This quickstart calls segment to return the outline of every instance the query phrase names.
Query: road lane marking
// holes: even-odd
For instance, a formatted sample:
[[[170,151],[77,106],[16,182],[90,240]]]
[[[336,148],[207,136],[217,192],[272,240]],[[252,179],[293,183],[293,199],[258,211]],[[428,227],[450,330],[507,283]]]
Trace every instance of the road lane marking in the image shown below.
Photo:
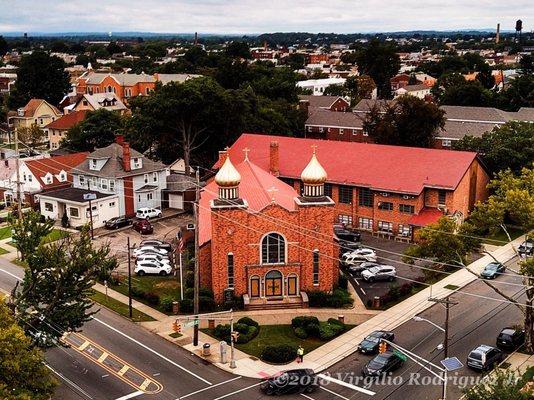
[[[300,395],[308,399],[309,400],[316,400],[311,397],[307,395],[301,393]]]
[[[108,354],[107,352],[104,352],[98,359],[97,361],[100,363],[101,363],[107,358]]]
[[[132,393],[121,397],[116,399],[117,400],[126,400],[131,399],[135,397],[137,397],[145,393],[142,391],[137,391]]]
[[[59,372],[54,369],[47,364],[44,365],[49,369],[55,374],[70,385],[79,392],[86,397],[91,400],[94,398],[82,389],[82,388]]]
[[[371,396],[375,395],[376,393],[369,390],[343,381],[324,374],[318,374],[317,376],[322,379],[335,383],[341,386],[347,387]]]
[[[90,342],[88,341],[86,341],[83,343],[77,348],[81,351],[83,351],[89,346]]]
[[[211,382],[192,372],[187,369],[152,349],[146,345],[133,338],[129,336],[112,326],[101,320],[97,318],[93,318],[93,320],[105,326],[133,342],[161,358],[171,364],[193,376],[207,384],[211,386],[212,384]]]
[[[196,391],[180,397],[177,399],[175,400],[181,400],[199,393],[210,389],[227,383],[237,380],[242,378],[242,376],[238,376],[238,377],[227,380],[213,385]]]
[[[258,386],[264,382],[260,382],[238,390],[227,394],[220,397],[213,399],[216,400],[220,400],[231,396],[235,394],[240,393],[247,390],[252,388]]]
[[[339,397],[345,400],[350,400],[350,399],[339,394],[335,392],[324,387],[320,386],[320,390],[321,389],[334,395],[335,396]]]
[[[22,278],[19,277],[3,269],[0,269],[0,271],[5,273],[18,280],[18,281],[22,281]]]
[[[119,370],[118,375],[122,376],[128,371],[129,367],[128,365],[123,365],[123,367]],[[147,384],[143,389],[147,389],[145,388],[149,385]]]
[[[140,386],[140,388],[143,392],[148,386],[149,384],[150,386],[151,380],[147,379],[146,378]]]

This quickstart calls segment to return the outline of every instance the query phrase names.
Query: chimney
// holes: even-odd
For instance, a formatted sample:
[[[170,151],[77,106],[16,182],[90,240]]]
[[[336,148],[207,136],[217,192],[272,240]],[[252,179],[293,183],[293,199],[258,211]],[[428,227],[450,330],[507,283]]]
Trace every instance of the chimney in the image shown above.
[[[120,145],[122,146],[124,143],[124,135],[120,134],[117,134],[115,137],[115,142]]]
[[[223,151],[219,151],[219,153],[217,165],[221,168],[225,161],[227,157],[227,150],[221,150]]]
[[[267,51],[268,49],[268,45],[266,39],[264,42],[264,51]]]
[[[497,45],[500,41],[500,23],[498,23],[497,26],[496,34],[496,38],[495,42]]]
[[[298,106],[299,110],[307,112],[306,113],[306,115],[309,115],[309,107],[310,103],[309,100],[300,100]]]
[[[271,141],[270,146],[270,165],[269,170],[271,174],[275,176],[279,176],[279,143],[276,141]]]
[[[131,170],[131,161],[130,163],[131,157],[130,152],[130,148],[128,143],[123,141],[122,145],[123,153],[123,168],[125,172],[130,172]]]

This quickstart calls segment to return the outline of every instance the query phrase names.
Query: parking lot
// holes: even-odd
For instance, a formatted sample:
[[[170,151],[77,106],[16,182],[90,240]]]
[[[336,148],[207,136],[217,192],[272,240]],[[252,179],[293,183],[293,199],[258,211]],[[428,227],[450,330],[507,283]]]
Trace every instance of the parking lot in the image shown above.
[[[402,254],[409,245],[409,244],[392,240],[377,238],[366,232],[362,232],[362,236],[361,245],[375,250],[377,257],[377,262],[395,267],[397,274],[397,279],[392,282],[387,281],[367,282],[357,275],[353,275],[349,280],[364,303],[367,304],[367,300],[371,300],[376,296],[382,296],[387,293],[392,285],[401,285],[424,275],[421,269],[406,264],[402,262]]]
[[[192,223],[192,216],[189,214],[181,214],[176,216],[159,219],[151,219],[150,221],[154,228],[153,234],[147,235],[143,235],[134,230],[131,226],[126,227],[116,230],[108,230],[101,228],[95,231],[95,243],[100,245],[109,244],[111,254],[116,256],[119,261],[119,265],[117,272],[123,274],[127,274],[127,244],[128,236],[130,239],[130,246],[134,247],[138,246],[141,241],[149,239],[156,239],[171,243],[176,237],[177,232],[181,227],[185,232],[185,228],[188,223]]]

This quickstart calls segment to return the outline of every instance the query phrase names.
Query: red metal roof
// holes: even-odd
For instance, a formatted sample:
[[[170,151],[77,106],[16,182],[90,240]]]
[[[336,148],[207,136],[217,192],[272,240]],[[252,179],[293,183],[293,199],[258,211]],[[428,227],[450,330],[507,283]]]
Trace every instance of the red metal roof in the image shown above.
[[[395,146],[350,142],[310,139],[243,133],[228,151],[233,160],[243,159],[243,149],[249,148],[248,158],[265,171],[269,170],[270,142],[276,140],[279,144],[279,162],[280,176],[299,179],[301,173],[309,161],[312,150],[312,145],[317,146],[317,156],[328,175],[328,182],[347,184],[386,191],[414,194],[419,194],[425,186],[454,190],[476,157],[477,153],[435,149]]]
[[[45,128],[62,130],[67,130],[84,120],[88,110],[80,110],[82,111],[77,111],[66,114],[58,119],[45,126]]]
[[[411,225],[415,226],[422,227],[435,223],[443,216],[444,216],[443,212],[435,208],[423,208],[417,215],[413,215],[408,222]]]
[[[249,161],[245,160],[236,165],[234,160],[234,165],[242,177],[239,186],[239,197],[247,202],[249,212],[259,212],[268,206],[274,203],[289,211],[293,211],[297,208],[293,199],[299,195],[293,188]],[[200,202],[199,219],[200,230],[199,231],[199,243],[202,245],[211,239],[211,210],[210,201],[218,197],[218,186],[214,180],[202,189]],[[243,159],[243,152],[240,157],[230,158],[233,160]]]
[[[88,152],[80,152],[71,154],[35,160],[25,161],[27,167],[40,183],[41,187],[46,189],[63,185],[72,182],[71,170],[86,159]],[[47,173],[53,174],[53,179],[52,184],[46,184],[43,179]],[[58,179],[56,175],[59,175],[62,170],[67,173],[67,181],[61,182]]]

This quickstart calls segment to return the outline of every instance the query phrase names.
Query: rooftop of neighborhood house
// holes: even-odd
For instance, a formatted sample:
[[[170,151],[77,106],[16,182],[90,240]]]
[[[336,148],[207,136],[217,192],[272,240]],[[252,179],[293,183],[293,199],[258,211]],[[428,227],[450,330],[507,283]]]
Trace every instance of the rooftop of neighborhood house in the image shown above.
[[[123,102],[117,97],[115,93],[97,93],[93,94],[84,94],[82,98],[78,102],[78,103],[84,99],[96,110],[103,107],[110,110],[126,110],[127,108]],[[112,104],[110,105],[104,105],[104,101]]]
[[[88,110],[80,110],[82,111],[77,111],[66,114],[47,125],[44,127],[48,129],[67,130],[84,120]]]
[[[454,190],[476,157],[476,153],[457,151],[384,145],[287,137],[245,133],[230,147],[229,152],[232,159],[242,158],[245,147],[249,149],[248,156],[250,160],[265,171],[269,171],[270,159],[270,144],[273,140],[279,143],[279,162],[280,176],[299,179],[301,172],[309,161],[309,153],[301,150],[317,146],[318,158],[328,175],[329,182],[372,188],[377,190],[415,194],[419,194],[425,187],[433,187]]]
[[[142,154],[135,150],[130,148],[130,159],[141,158],[143,167],[129,171],[125,171],[123,165],[123,146],[117,143],[112,143],[111,145],[97,149],[93,152],[87,155],[86,159],[77,166],[75,172],[77,174],[83,174],[111,178],[117,178],[140,175],[146,173],[160,171],[165,169],[165,165],[160,162],[150,160]],[[103,167],[98,171],[89,168],[89,159],[105,159],[107,160]]]
[[[311,111],[309,116],[306,121],[306,125],[331,127],[348,128],[363,128],[364,118],[359,114],[351,112],[341,112],[320,108],[316,108]]]
[[[243,160],[238,164],[234,166],[242,177],[239,186],[239,197],[247,202],[249,211],[256,212],[260,212],[271,204],[276,204],[289,211],[294,211],[296,207],[294,199],[299,196],[294,188],[288,185],[248,160],[243,159],[245,155],[241,152],[230,156],[231,160]],[[200,208],[199,216],[200,220],[199,241],[201,245],[211,240],[211,218],[210,213],[211,201],[218,197],[218,184],[213,180],[201,191]],[[310,151],[305,151],[308,163],[311,156],[311,148]]]
[[[322,96],[306,95],[299,95],[299,100],[309,102],[309,107],[325,108],[329,108],[339,99],[343,100],[348,106],[348,102],[339,96],[330,96],[326,95]]]
[[[408,92],[411,92],[425,90],[431,90],[429,89],[431,88],[424,84],[416,84],[412,85],[408,85],[397,90],[404,90]]]
[[[41,104],[45,103],[48,104],[53,111],[57,116],[61,115],[61,112],[55,107],[47,102],[43,99],[39,99],[33,98],[23,107],[24,116],[25,118],[29,118],[33,117],[35,113]]]
[[[183,82],[189,79],[199,77],[202,75],[190,74],[159,74],[151,75],[143,73],[139,74],[123,73],[106,73],[90,72],[80,77],[86,80],[87,84],[100,84],[106,77],[110,76],[122,86],[133,86],[139,83],[153,83],[160,80],[164,85],[170,82]]]
[[[71,154],[47,158],[30,160],[24,162],[33,175],[36,177],[41,186],[49,188],[63,184],[66,182],[72,182],[72,177],[71,175],[72,169],[85,159],[89,153],[87,152],[79,152]],[[62,170],[63,171],[68,174],[65,181],[60,181],[58,178]],[[52,183],[47,183],[43,180],[48,173],[52,175]]]
[[[78,203],[85,203],[89,200],[84,200],[84,195],[89,194],[94,194],[98,200],[99,199],[116,196],[117,195],[111,194],[106,194],[96,191],[91,191],[84,189],[70,187],[46,192],[40,194],[41,199],[45,198],[49,198],[56,199]]]

